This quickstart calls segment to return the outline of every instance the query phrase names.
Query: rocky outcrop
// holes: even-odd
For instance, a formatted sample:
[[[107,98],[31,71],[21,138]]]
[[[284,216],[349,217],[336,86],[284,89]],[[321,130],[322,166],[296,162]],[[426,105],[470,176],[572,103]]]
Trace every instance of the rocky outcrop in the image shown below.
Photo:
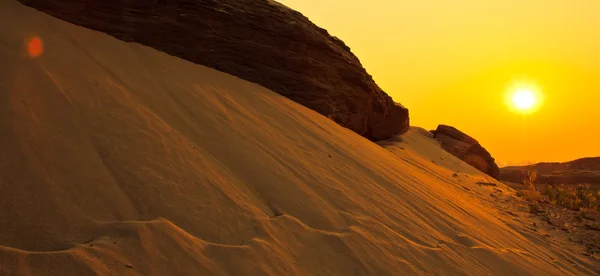
[[[466,134],[453,127],[445,125],[439,125],[437,129],[431,132],[434,134],[434,138],[440,142],[443,149],[481,171],[497,179],[499,175],[499,168],[495,162],[495,160],[487,150],[480,145],[478,141]]]
[[[600,157],[585,158],[563,163],[554,162],[544,163],[540,163],[532,165],[537,174],[537,184],[549,184],[553,185],[564,184],[590,184],[596,187],[600,187]],[[530,166],[512,166],[500,168],[500,174],[499,179],[503,181],[517,183],[522,183],[526,176]]]
[[[69,22],[106,33],[122,40],[140,43],[181,58],[225,72],[266,87],[330,118],[342,125],[371,140],[382,140],[407,130],[409,126],[408,110],[395,102],[379,88],[357,58],[343,42],[312,23],[302,14],[270,0],[132,0],[128,1],[114,0],[21,0],[22,3]]]

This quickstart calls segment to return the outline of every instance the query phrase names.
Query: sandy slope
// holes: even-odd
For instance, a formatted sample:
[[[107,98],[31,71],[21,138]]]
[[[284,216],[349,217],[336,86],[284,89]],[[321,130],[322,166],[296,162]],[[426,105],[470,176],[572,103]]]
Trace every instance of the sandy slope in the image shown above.
[[[598,263],[563,248],[535,240],[507,222],[506,217],[481,196],[493,189],[475,184],[486,177],[443,151],[430,139],[413,130],[380,147],[316,113],[255,84],[166,55],[143,46],[124,43],[102,34],[64,23],[12,1],[0,2],[0,215],[0,275],[195,275],[218,274],[243,275],[313,275],[492,274],[592,274]],[[33,34],[43,38],[46,51],[36,60],[24,56],[24,40]]]

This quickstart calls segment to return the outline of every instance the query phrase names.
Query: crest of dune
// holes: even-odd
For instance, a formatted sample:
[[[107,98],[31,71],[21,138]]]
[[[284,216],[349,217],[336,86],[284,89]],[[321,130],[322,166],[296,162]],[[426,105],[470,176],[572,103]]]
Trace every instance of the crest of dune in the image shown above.
[[[441,149],[434,140],[415,129],[377,145],[313,111],[256,84],[164,54],[142,45],[122,42],[104,34],[68,24],[13,1],[0,1],[0,238],[0,275],[395,275],[418,274],[485,275],[572,275],[597,273],[598,263],[532,232],[494,206],[487,196],[493,188],[475,184],[481,180],[500,184]],[[34,59],[28,53],[28,39],[36,37],[44,48]]]

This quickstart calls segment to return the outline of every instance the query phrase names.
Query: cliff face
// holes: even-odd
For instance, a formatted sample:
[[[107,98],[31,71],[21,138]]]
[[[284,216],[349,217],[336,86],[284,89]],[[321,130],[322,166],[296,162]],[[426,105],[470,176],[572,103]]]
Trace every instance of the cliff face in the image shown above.
[[[382,140],[407,130],[409,125],[408,110],[395,102],[379,88],[357,58],[343,42],[312,23],[302,14],[270,0],[135,0],[127,1],[107,0],[103,1],[83,0],[21,0],[22,3],[69,22],[106,33],[124,41],[137,42],[195,63],[204,65],[249,81],[257,83],[316,111],[371,140]]]
[[[537,173],[537,183],[542,184],[550,184],[554,185],[561,184],[590,184],[600,188],[600,156],[593,158],[585,158],[563,163],[553,162],[555,163],[539,163],[532,166]],[[499,179],[506,182],[521,183],[525,178],[530,166],[513,166],[500,168],[500,174]]]
[[[480,145],[478,141],[466,134],[453,127],[444,125],[439,125],[435,131],[432,131],[436,140],[440,141],[443,149],[481,171],[497,179],[499,175],[499,168],[495,162],[495,160],[487,150]]]

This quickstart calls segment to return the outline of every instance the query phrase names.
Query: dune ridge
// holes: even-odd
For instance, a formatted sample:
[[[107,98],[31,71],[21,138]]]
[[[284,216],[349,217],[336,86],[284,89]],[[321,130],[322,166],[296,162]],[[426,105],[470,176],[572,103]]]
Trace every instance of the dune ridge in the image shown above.
[[[12,1],[1,1],[0,10],[0,108],[0,275],[369,275],[448,274],[458,275],[507,274],[523,275],[543,273],[573,275],[595,273],[599,263],[524,231],[484,199],[493,188],[476,185],[478,181],[494,181],[444,151],[432,140],[414,129],[379,146],[313,111],[256,84],[164,54],[144,46],[119,41],[107,35],[63,22]],[[36,35],[45,43],[42,55],[33,59],[25,56],[24,42]]]

